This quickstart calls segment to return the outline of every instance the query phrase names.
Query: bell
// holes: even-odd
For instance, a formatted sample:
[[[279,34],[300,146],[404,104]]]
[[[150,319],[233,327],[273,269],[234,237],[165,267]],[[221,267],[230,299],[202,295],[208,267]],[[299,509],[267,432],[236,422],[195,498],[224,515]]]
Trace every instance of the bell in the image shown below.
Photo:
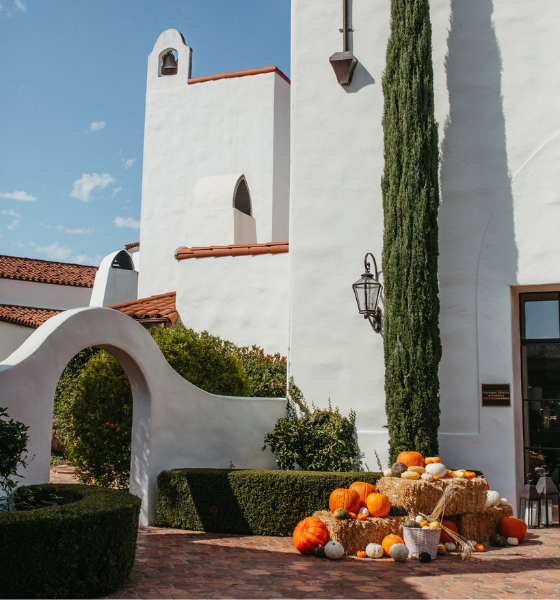
[[[163,60],[163,64],[161,70],[161,74],[166,76],[175,75],[177,74],[177,62],[171,50],[164,55]]]

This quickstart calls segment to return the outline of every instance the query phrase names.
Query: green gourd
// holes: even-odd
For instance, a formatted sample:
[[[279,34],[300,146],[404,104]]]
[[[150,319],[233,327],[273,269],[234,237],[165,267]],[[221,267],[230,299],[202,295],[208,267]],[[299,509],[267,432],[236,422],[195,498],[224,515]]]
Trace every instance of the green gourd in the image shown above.
[[[420,528],[420,524],[415,521],[416,520],[410,519],[403,523],[403,527],[414,528]]]
[[[319,558],[326,558],[324,546],[315,546],[312,551],[312,555]]]
[[[507,545],[507,541],[505,537],[498,534],[493,534],[495,535],[490,536],[490,542],[492,546],[500,547],[504,547]]]
[[[396,517],[406,516],[407,515],[407,511],[404,507],[399,505],[394,505],[396,506],[391,506],[389,513],[389,516]]]
[[[340,520],[344,520],[349,519],[349,511],[343,508],[337,508],[334,512],[334,517]]]
[[[401,474],[407,471],[408,467],[403,463],[399,462],[395,462],[392,466],[391,469],[394,478],[395,477],[399,477],[400,479]]]

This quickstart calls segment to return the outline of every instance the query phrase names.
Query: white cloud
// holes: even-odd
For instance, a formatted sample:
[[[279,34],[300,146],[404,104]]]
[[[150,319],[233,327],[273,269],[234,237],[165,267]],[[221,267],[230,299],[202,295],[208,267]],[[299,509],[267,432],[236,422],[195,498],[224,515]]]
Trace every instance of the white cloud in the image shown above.
[[[22,0],[14,0],[13,7],[7,5],[3,3],[0,3],[0,16],[10,17],[18,12],[26,12],[27,9],[25,5]]]
[[[125,169],[129,169],[133,167],[133,166],[137,160],[137,158],[133,158],[131,159],[121,159],[123,168]]]
[[[101,187],[103,189],[111,183],[115,183],[115,180],[111,175],[107,173],[100,175],[96,173],[90,174],[82,174],[82,177],[74,182],[72,191],[70,195],[72,197],[87,202],[89,201],[91,192],[97,187]]]
[[[19,191],[17,190],[11,193],[4,193],[0,192],[0,197],[5,198],[21,201],[36,201],[37,198],[28,194],[24,191]]]
[[[90,131],[97,131],[105,128],[106,123],[103,121],[100,121],[96,122],[92,122],[90,125]]]
[[[89,229],[64,229],[65,233],[70,234],[88,234],[94,231],[95,230]]]
[[[18,10],[22,12],[26,12],[27,9],[25,5],[22,1],[23,0],[14,0],[15,6],[16,6],[16,10]]]
[[[120,187],[115,187],[113,190],[112,195],[113,199],[119,192],[123,191],[123,188],[119,186]]]
[[[136,220],[131,217],[127,217],[125,218],[117,215],[113,222],[117,227],[121,227],[135,229],[140,229],[140,221]]]
[[[95,266],[99,266],[101,262],[104,257],[98,254],[94,257],[90,257],[85,254],[81,254],[73,259],[73,262],[79,264],[85,264]]]
[[[29,243],[35,248],[36,251],[46,255],[50,259],[55,260],[59,260],[63,261],[67,259],[70,255],[72,253],[72,249],[67,246],[60,246],[58,242],[54,242],[54,243],[48,246],[41,247],[37,246],[33,243]]]
[[[13,221],[7,227],[8,230],[12,231],[16,229],[19,225],[20,219],[21,221],[21,216],[12,209],[5,209],[1,211],[1,214],[4,215],[13,217]]]

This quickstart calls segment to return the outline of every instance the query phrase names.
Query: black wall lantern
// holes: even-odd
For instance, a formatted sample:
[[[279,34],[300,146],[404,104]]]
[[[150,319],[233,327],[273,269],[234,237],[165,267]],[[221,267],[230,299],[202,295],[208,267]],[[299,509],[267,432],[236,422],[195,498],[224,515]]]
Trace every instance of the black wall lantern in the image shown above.
[[[549,476],[546,468],[536,484],[536,490],[540,495],[541,506],[540,507],[540,522],[544,527],[548,527],[560,524],[559,517],[559,492],[553,481]]]
[[[524,487],[520,496],[520,518],[524,520],[528,528],[538,528],[540,525],[540,510],[541,496],[534,485],[532,484],[533,478],[531,474],[527,474],[527,483]]]
[[[332,65],[339,84],[345,86],[349,85],[352,81],[354,71],[358,61],[348,48],[348,33],[353,30],[348,28],[348,0],[343,0],[343,28],[339,30],[343,33],[343,52],[337,52],[329,58]]]
[[[375,258],[372,253],[367,253],[364,258],[365,272],[360,279],[352,285],[358,306],[359,313],[368,319],[375,332],[379,333],[381,329],[381,311],[378,305],[380,293],[382,289],[382,285],[378,282],[378,273]],[[372,257],[375,273],[375,277],[370,271],[370,264],[368,261],[368,256]]]

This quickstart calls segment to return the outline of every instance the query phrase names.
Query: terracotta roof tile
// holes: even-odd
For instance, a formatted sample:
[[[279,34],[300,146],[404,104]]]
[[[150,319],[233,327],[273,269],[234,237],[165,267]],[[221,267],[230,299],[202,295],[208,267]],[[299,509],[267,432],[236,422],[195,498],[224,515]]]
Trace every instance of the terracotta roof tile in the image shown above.
[[[62,311],[60,310],[39,308],[4,304],[0,304],[0,321],[33,328],[37,328],[49,319]]]
[[[187,83],[192,84],[201,83],[209,81],[214,81],[222,79],[236,78],[269,73],[276,73],[288,83],[291,83],[289,78],[275,66],[270,66],[261,68],[251,69],[212,75],[189,79]]]
[[[125,250],[129,251],[127,252],[132,252],[140,249],[140,244],[139,240],[138,242],[127,244],[125,244]]]
[[[176,292],[162,294],[115,305],[108,307],[119,311],[137,320],[141,321],[147,319],[158,319],[167,318],[172,324],[178,320],[179,316],[176,309]]]
[[[219,257],[228,256],[271,254],[287,253],[289,250],[289,242],[271,242],[246,245],[236,245],[182,248],[178,250],[175,256],[176,260],[182,260],[192,258]]]
[[[98,267],[76,264],[0,255],[0,278],[46,283],[92,288]]]

